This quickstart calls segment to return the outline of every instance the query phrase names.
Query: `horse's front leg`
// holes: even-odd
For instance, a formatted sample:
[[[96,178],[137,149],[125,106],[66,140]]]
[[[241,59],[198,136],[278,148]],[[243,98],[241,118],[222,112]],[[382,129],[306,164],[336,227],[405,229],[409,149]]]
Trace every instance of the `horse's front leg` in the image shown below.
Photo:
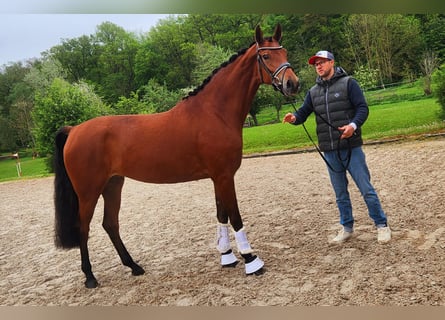
[[[224,267],[235,267],[239,262],[232,250],[230,243],[229,228],[229,224],[220,222],[217,226],[217,244],[216,246],[221,255],[221,265]]]
[[[230,245],[229,228],[228,222],[230,222],[234,231],[234,235],[238,250],[245,261],[245,268],[246,274],[260,274],[264,272],[264,263],[260,258],[253,254],[253,251],[248,240],[239,211],[236,195],[233,176],[214,180],[218,224],[217,229],[217,248],[221,255],[221,264],[224,266],[236,266],[237,260],[233,253]]]

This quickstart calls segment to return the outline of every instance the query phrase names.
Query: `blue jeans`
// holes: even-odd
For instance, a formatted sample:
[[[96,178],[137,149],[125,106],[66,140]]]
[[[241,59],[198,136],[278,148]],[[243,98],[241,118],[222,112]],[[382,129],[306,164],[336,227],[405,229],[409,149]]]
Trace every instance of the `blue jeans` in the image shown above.
[[[354,147],[351,151],[351,158],[347,170],[360,191],[368,209],[368,214],[377,227],[386,226],[387,222],[387,218],[382,208],[377,194],[373,186],[370,181],[370,174],[366,162],[365,155],[361,147]],[[335,192],[337,205],[340,213],[340,223],[347,229],[352,229],[354,222],[350,197],[348,189],[348,181],[346,172],[344,168],[347,163],[347,158],[348,150],[341,150],[340,154],[336,151],[324,152],[325,158],[335,171],[328,167],[331,183]]]

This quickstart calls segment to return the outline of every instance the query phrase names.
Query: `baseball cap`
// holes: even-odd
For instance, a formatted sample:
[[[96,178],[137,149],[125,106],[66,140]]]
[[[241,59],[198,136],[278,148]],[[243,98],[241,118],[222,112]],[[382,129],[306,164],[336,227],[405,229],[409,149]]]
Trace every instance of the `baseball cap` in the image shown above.
[[[331,52],[324,50],[320,51],[318,51],[314,56],[310,57],[310,58],[308,61],[309,64],[314,65],[317,58],[323,58],[331,60],[335,60],[334,57],[334,56]]]

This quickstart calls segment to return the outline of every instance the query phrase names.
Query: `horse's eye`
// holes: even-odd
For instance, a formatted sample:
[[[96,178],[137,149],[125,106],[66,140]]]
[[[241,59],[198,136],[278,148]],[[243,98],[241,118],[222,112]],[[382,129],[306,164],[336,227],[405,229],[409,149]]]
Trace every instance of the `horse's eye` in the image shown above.
[[[266,60],[270,58],[269,54],[265,54],[261,57],[264,57],[262,58]]]

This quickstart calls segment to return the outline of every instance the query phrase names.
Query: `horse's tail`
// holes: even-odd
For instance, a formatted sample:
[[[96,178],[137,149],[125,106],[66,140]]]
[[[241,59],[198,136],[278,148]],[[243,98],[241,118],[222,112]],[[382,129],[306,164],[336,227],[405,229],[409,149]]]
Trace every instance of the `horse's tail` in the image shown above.
[[[55,144],[54,163],[55,177],[54,184],[55,192],[54,196],[55,208],[55,242],[56,246],[68,249],[71,248],[78,247],[80,243],[79,212],[78,197],[74,190],[70,179],[66,171],[63,154],[64,147],[68,137],[68,135],[72,127],[67,126],[62,128],[56,133]]]

